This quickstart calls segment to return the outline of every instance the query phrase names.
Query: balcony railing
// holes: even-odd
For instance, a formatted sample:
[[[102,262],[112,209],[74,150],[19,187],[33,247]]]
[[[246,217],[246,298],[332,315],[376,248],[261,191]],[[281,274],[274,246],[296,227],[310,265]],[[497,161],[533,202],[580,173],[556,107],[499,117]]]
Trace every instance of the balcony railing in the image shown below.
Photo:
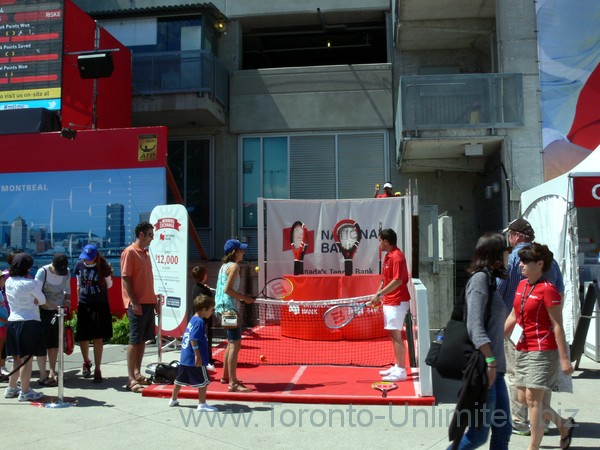
[[[401,78],[402,130],[423,130],[457,128],[507,128],[524,126],[522,78],[521,74],[463,74],[455,75],[406,76]]]
[[[194,51],[140,53],[133,53],[132,83],[135,94],[159,94],[197,92],[206,93],[212,96],[224,106],[228,106],[229,88],[229,74],[227,70],[210,51],[198,50]]]

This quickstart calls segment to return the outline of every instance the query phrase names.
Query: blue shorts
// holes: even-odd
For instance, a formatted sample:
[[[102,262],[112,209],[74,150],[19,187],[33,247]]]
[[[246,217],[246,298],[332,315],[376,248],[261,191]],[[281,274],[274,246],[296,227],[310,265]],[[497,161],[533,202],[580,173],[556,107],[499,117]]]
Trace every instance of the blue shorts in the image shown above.
[[[238,328],[228,329],[226,329],[227,339],[230,343],[238,341],[242,339],[241,333],[241,329],[239,326]]]
[[[187,366],[179,365],[178,369],[178,373],[176,378],[174,384],[181,386],[189,386],[195,388],[199,388],[206,387],[210,382],[206,367],[204,365],[199,367],[193,366]]]
[[[131,306],[129,307],[127,313],[130,324],[130,333],[129,344],[132,345],[141,344],[147,341],[155,338],[154,308],[154,304],[142,304],[142,315],[139,316],[133,313]]]

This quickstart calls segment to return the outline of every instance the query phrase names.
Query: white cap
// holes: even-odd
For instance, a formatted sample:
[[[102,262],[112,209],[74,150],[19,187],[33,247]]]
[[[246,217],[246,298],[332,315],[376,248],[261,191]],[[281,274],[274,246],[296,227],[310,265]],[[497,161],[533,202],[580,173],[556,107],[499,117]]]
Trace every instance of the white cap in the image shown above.
[[[392,188],[392,184],[389,182],[387,182],[383,185],[384,189],[387,188],[393,189]]]

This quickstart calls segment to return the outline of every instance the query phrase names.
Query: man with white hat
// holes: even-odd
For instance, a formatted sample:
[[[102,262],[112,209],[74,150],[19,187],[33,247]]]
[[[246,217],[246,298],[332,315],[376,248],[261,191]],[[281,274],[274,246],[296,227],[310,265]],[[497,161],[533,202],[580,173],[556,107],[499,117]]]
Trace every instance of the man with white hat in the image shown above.
[[[383,198],[394,197],[394,195],[392,192],[393,187],[391,182],[387,181],[383,186],[384,190],[384,194],[379,194],[379,184],[376,185],[375,190],[374,197],[372,198]]]

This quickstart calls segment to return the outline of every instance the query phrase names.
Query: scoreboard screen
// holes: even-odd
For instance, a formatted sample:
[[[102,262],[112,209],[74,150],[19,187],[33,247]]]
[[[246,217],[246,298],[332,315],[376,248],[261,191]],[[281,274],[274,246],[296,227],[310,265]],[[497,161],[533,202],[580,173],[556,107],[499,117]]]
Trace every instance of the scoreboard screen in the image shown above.
[[[61,69],[62,61],[64,4],[62,0],[0,0],[0,110],[27,108],[44,108],[52,110],[59,110],[61,106]]]

